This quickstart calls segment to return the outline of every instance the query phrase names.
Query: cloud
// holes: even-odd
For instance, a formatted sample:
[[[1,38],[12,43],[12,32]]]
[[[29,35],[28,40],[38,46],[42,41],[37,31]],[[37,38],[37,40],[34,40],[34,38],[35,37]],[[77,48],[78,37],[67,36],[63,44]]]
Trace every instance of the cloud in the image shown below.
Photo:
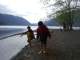
[[[11,12],[6,6],[2,5],[0,5],[0,13],[3,14],[10,14]]]
[[[43,18],[45,18],[46,14],[45,8],[44,10],[42,7],[43,5],[38,1],[40,0],[0,0],[0,5],[1,3],[0,7],[1,5],[0,12],[0,13],[7,14],[15,15],[18,16],[23,17],[27,19],[29,19],[30,22],[34,22],[35,23],[36,22]],[[34,20],[35,20],[36,21],[34,21]]]

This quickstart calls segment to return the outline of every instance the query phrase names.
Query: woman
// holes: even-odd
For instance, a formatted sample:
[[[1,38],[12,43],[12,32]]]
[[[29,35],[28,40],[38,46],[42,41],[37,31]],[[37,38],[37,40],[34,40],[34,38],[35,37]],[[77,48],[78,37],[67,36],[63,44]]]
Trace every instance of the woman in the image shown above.
[[[50,33],[48,29],[43,23],[44,22],[40,21],[38,22],[37,35],[37,39],[40,39],[41,45],[41,52],[40,50],[39,54],[44,53],[46,53],[47,43],[47,37],[51,37]]]

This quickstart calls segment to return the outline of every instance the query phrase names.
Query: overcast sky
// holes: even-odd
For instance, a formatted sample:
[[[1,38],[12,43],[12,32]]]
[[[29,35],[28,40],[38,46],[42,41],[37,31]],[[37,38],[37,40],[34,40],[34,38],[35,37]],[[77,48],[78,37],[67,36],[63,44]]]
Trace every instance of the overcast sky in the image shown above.
[[[45,16],[47,15],[46,12],[47,12],[46,9],[43,8],[43,4],[39,2],[41,1],[38,0],[0,0],[0,13],[5,13],[3,14],[7,13],[5,14],[10,14],[24,17],[25,18],[28,20],[30,21],[28,22],[35,23],[36,23],[40,20],[47,17]]]

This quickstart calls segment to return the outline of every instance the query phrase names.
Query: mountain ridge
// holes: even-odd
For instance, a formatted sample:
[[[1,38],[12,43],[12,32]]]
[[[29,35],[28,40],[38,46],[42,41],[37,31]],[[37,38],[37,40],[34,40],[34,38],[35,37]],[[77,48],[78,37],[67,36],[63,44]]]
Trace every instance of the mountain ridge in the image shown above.
[[[21,26],[30,25],[32,24],[25,19],[21,17],[12,15],[4,14],[0,14],[0,25],[20,25]]]

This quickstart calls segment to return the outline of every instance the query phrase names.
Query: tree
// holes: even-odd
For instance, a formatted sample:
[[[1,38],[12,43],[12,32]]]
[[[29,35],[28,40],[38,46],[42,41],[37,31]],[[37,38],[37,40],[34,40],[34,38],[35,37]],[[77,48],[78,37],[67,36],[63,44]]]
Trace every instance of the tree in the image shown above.
[[[54,18],[55,15],[59,23],[62,25],[63,25],[64,28],[64,25],[66,25],[66,28],[67,30],[72,30],[72,26],[74,24],[74,16],[78,15],[76,14],[76,11],[78,8],[80,8],[79,4],[80,5],[79,3],[80,1],[79,0],[55,0],[55,3],[52,3],[50,4],[50,1],[52,1],[52,0],[42,0],[43,2],[45,2],[45,5],[49,5],[49,7],[55,6],[57,8],[56,11],[54,12],[54,9],[52,9],[53,11],[52,11],[52,14],[49,15]],[[54,12],[54,13],[53,12]]]
[[[73,13],[76,8],[77,8],[77,4],[78,0],[68,0],[62,1],[64,0],[59,0],[54,4],[57,5],[62,8],[59,10],[63,12],[59,12],[59,16],[62,16],[62,18],[60,18],[60,22],[61,21],[66,24],[66,29],[68,30],[72,30],[72,26],[74,21],[73,22],[74,18],[73,20],[74,16],[74,14]],[[55,16],[58,18],[58,15]],[[74,4],[74,5],[73,6],[73,4]],[[62,21],[63,20],[65,21]],[[64,24],[63,23],[63,25],[64,25]]]

